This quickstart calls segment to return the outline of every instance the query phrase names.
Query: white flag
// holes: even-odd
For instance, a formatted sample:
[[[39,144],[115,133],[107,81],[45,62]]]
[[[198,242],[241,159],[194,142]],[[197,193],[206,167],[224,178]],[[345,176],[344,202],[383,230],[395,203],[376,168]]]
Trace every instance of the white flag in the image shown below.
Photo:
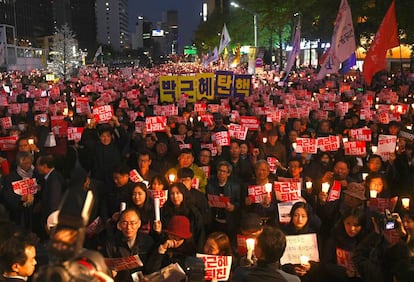
[[[94,62],[98,57],[99,55],[103,55],[102,48],[102,46],[99,46],[96,52],[94,58]]]
[[[351,10],[348,4],[347,0],[342,0],[340,6],[336,20],[331,42],[331,45],[327,52],[323,57],[325,59],[320,61],[321,67],[320,71],[318,74],[317,79],[323,79],[327,73],[337,73],[339,70],[340,64],[350,57],[352,53],[354,53],[356,49],[355,37],[353,24],[352,19]]]
[[[218,55],[222,53],[227,46],[231,40],[230,36],[229,35],[228,31],[226,27],[226,24],[224,24],[221,36],[219,49],[218,51]]]
[[[209,64],[214,62],[218,60],[218,54],[217,47],[215,47],[212,53],[206,60],[204,63],[204,67],[207,67]]]
[[[295,32],[292,46],[292,50],[288,58],[285,69],[286,74],[286,78],[284,79],[287,79],[290,72],[292,68],[296,58],[300,53],[300,43],[301,31],[300,18],[297,24]]]

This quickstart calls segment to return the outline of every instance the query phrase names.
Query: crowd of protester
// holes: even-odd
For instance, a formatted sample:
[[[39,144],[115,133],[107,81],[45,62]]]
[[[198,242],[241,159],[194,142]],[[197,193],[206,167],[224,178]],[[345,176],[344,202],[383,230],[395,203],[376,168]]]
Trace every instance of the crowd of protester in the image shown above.
[[[101,73],[97,67],[85,67],[77,77],[67,82],[46,82],[40,72],[24,73],[16,72],[1,74],[0,108],[2,148],[0,160],[1,173],[0,210],[4,219],[0,219],[0,268],[4,280],[31,276],[34,270],[36,249],[38,265],[47,264],[49,257],[47,244],[51,228],[58,223],[50,215],[57,211],[67,189],[92,190],[95,198],[84,247],[99,251],[106,259],[139,255],[142,267],[111,272],[115,281],[133,281],[133,274],[139,271],[146,276],[176,262],[184,269],[187,263],[199,253],[232,257],[230,281],[409,281],[414,269],[414,165],[412,124],[414,80],[407,71],[392,75],[382,73],[376,76],[371,87],[365,87],[358,71],[346,76],[331,76],[322,81],[314,80],[315,74],[312,69],[299,70],[284,83],[277,71],[266,71],[253,77],[251,96],[244,100],[235,98],[203,100],[207,104],[228,104],[230,110],[211,113],[214,120],[209,124],[198,118],[204,113],[194,112],[194,103],[188,103],[178,109],[178,116],[168,116],[165,130],[154,132],[136,128],[137,122],[154,115],[154,104],[167,105],[159,100],[159,79],[160,75],[197,73],[202,71],[197,65],[174,63],[151,69],[131,69],[127,77],[122,69],[109,69],[109,73]],[[280,263],[286,247],[286,236],[316,234],[319,261]],[[287,216],[280,209],[283,199],[272,189],[257,202],[249,194],[249,187],[262,187],[275,182],[300,182],[300,191]],[[212,138],[215,133],[228,130],[228,124],[240,122],[240,116],[256,116],[260,122],[259,129],[248,130],[245,140],[232,138],[226,146],[214,144]],[[104,92],[111,92],[109,103],[115,112],[107,123],[99,123],[91,113],[80,113],[75,103],[77,97],[87,97],[89,106],[98,107]],[[297,152],[297,138],[317,138],[338,136],[339,148],[331,151]],[[302,108],[309,101],[318,102],[318,107],[310,110],[304,115],[294,117],[282,115],[280,121],[259,113],[258,108],[267,106],[275,109]],[[345,150],[344,143],[354,140],[352,129],[370,128],[369,140],[364,143],[364,154],[354,155]],[[68,127],[84,128],[79,139],[71,140],[52,130],[53,116],[62,116]],[[397,147],[384,158],[376,150],[381,135],[397,136]],[[239,235],[256,238],[255,252],[250,256],[240,251]],[[35,178],[37,191],[20,194],[16,191],[15,182]],[[154,205],[154,194],[168,192],[157,217]],[[338,263],[338,249],[351,253],[348,266]],[[213,204],[210,195],[225,196],[228,200],[222,208]],[[383,209],[372,209],[378,199],[383,199],[392,214],[385,214]],[[321,187],[327,183],[339,192],[336,198]],[[385,121],[377,115],[385,107],[389,110],[389,117],[396,117]],[[394,219],[393,232],[389,232],[384,221]],[[371,109],[374,114],[369,118],[361,115],[363,109]],[[27,104],[29,108],[20,107],[17,112],[11,110],[13,104]],[[39,100],[47,100],[45,109],[34,105]],[[337,104],[348,104],[346,112],[338,111]],[[399,105],[406,105],[404,113],[393,110]],[[127,91],[135,91],[135,99],[127,98]],[[287,103],[287,96],[295,97],[294,105]],[[401,198],[412,199],[411,204],[402,203]],[[33,269],[25,270],[24,264],[30,264]],[[28,233],[37,235],[38,242],[31,237]],[[140,178],[133,179],[131,171]],[[78,186],[68,185],[75,180]],[[9,125],[3,118],[11,119]]]

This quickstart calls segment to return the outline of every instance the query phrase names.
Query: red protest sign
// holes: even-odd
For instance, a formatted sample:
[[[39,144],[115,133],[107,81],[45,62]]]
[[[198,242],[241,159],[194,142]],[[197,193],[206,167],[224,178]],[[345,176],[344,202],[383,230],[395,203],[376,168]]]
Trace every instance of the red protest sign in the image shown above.
[[[258,130],[258,129],[260,125],[260,121],[256,118],[258,117],[250,116],[241,116],[240,119],[240,124],[245,126],[246,127],[250,130]]]
[[[320,150],[324,152],[335,151],[337,151],[340,147],[340,141],[339,136],[329,136],[327,137],[321,137],[317,138],[317,145]]]
[[[89,98],[87,97],[76,97],[76,113],[81,114],[89,114],[90,112],[89,102]]]
[[[210,207],[221,208],[225,208],[227,207],[229,202],[230,202],[230,198],[225,196],[216,195],[208,194],[208,200]]]
[[[197,253],[195,257],[200,258],[204,261],[205,272],[204,281],[227,281],[230,275],[232,262],[232,256],[221,256],[202,254]]]
[[[230,135],[228,131],[221,131],[213,133],[211,137],[214,144],[215,143],[217,145],[226,146],[230,146]]]
[[[166,116],[153,116],[151,117],[146,117],[146,126],[147,132],[160,132],[165,131],[165,129],[167,121]]]
[[[95,119],[97,123],[105,123],[111,120],[114,114],[113,108],[112,105],[105,105],[103,106],[95,107],[93,110],[94,119]]]
[[[64,116],[51,116],[51,126],[52,132],[56,135],[60,137],[64,137],[67,136],[68,126],[67,122],[64,120]]]
[[[18,136],[9,136],[5,137],[0,137],[0,150],[3,151],[9,151],[14,149],[15,147],[16,142],[18,138]]]
[[[4,118],[0,118],[0,123],[3,129],[10,129],[8,128],[12,127],[12,122],[11,117],[2,117]]]
[[[301,183],[299,182],[274,182],[273,188],[276,194],[276,198],[281,201],[283,202],[290,201],[296,201],[300,199],[301,195]]]
[[[351,142],[346,142],[344,143],[344,147],[345,155],[360,156],[362,156],[366,154],[366,145],[365,141],[349,141]]]
[[[231,138],[234,138],[240,140],[246,140],[246,139],[248,128],[242,125],[231,123],[229,126],[229,133]]]
[[[264,201],[264,197],[268,194],[267,193],[264,186],[258,185],[249,185],[248,188],[248,196],[253,203],[261,203]]]
[[[160,207],[163,207],[164,203],[167,201],[168,197],[168,190],[148,190],[149,192],[149,194],[152,199],[159,198],[160,200]]]
[[[370,128],[364,127],[365,128],[351,129],[350,132],[350,137],[355,140],[359,141],[363,141],[370,142],[371,140],[372,132]]]
[[[67,137],[69,141],[73,140],[76,141],[80,141],[84,128],[82,127],[68,127],[67,130]]]
[[[12,182],[12,186],[14,193],[18,194],[19,195],[24,196],[29,194],[32,195],[37,193],[37,183],[35,178],[28,178],[18,181],[16,181]]]
[[[316,154],[317,152],[317,143],[316,139],[310,138],[297,138],[296,141],[296,147],[295,151],[298,153],[303,153]]]

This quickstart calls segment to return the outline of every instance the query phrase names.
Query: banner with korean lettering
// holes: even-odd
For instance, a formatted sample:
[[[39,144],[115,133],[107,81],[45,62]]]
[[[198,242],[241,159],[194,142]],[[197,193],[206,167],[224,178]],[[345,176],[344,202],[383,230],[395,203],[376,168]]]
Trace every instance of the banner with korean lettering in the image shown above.
[[[114,114],[114,111],[112,105],[105,105],[103,106],[95,107],[93,110],[94,119],[95,119],[97,123],[106,123],[111,120]]]
[[[168,198],[168,190],[155,190],[149,189],[149,194],[152,199],[156,199],[156,198],[160,199],[160,207],[162,208],[167,200]]]
[[[267,193],[264,186],[258,185],[249,185],[248,188],[248,196],[252,202],[253,203],[261,203],[263,202],[265,197],[267,194]]]
[[[252,87],[252,76],[247,74],[236,74],[234,75],[233,96],[235,98],[239,98],[239,99],[243,100],[251,95]]]
[[[355,140],[359,141],[363,141],[370,142],[371,140],[372,132],[370,128],[364,127],[365,128],[351,129],[350,132],[350,137]]]
[[[175,101],[178,101],[181,94],[184,93],[187,95],[187,102],[193,103],[198,100],[197,99],[197,87],[196,83],[197,83],[195,76],[190,75],[192,76],[178,76],[177,79],[177,89],[176,94]]]
[[[362,156],[366,154],[366,142],[364,141],[351,141],[349,142],[344,142],[344,147],[345,155],[358,156]]]
[[[281,182],[275,181],[273,185],[273,188],[276,194],[277,201],[278,200],[283,202],[292,201],[296,201],[300,199],[301,195],[301,182]]]
[[[207,194],[207,196],[210,207],[219,208],[226,208],[230,202],[230,197],[217,195]]]
[[[296,141],[296,147],[295,152],[299,153],[303,153],[316,154],[317,152],[317,140],[312,138],[297,138]]]
[[[382,157],[383,161],[388,161],[391,153],[394,153],[396,148],[397,136],[391,135],[386,135],[380,134],[378,138],[378,146],[376,154],[380,155]]]
[[[176,101],[179,97],[178,91],[179,77],[177,76],[160,76],[159,80],[160,84],[160,101],[163,102],[169,102],[171,103]]]
[[[229,126],[229,133],[231,138],[234,138],[240,140],[246,140],[246,139],[248,128],[243,125],[242,125],[231,123]]]
[[[90,112],[89,102],[89,98],[87,97],[76,97],[76,113],[81,114],[89,114]]]
[[[324,152],[337,151],[340,147],[340,141],[339,136],[335,136],[331,135],[332,136],[324,137],[318,137],[317,140],[317,146],[320,150]]]
[[[286,236],[286,248],[284,253],[280,261],[282,265],[287,263],[296,264],[301,264],[300,257],[302,256],[306,256],[310,259],[308,260],[318,262],[319,260],[319,255],[317,237],[315,233],[310,234],[296,235],[290,235]]]
[[[4,118],[0,118],[0,124],[3,129],[10,129],[8,128],[12,127],[12,121],[11,117],[2,117]]]
[[[67,137],[69,141],[73,140],[74,141],[80,141],[83,133],[84,129],[83,127],[68,127],[67,130]]]
[[[215,79],[215,74],[213,73],[200,73],[196,75],[197,85],[196,83],[197,89],[197,100],[201,100],[205,98],[209,100],[214,100],[215,96],[215,83],[214,85]]]
[[[212,280],[217,281],[227,281],[230,275],[232,263],[232,256],[224,256],[210,255],[197,253],[195,257],[200,258],[203,260],[205,268],[205,272],[204,281],[210,281]]]
[[[258,130],[260,126],[260,122],[257,117],[253,116],[241,116],[240,119],[240,124],[246,127],[250,130]]]
[[[230,146],[230,135],[228,131],[221,131],[213,133],[212,132],[211,138],[214,144],[222,146]]]
[[[229,71],[217,71],[215,74],[215,88],[214,86],[215,92],[215,96],[219,98],[222,98],[231,97],[231,96],[233,92],[233,72]]]
[[[14,149],[16,145],[16,142],[18,138],[18,136],[9,136],[5,137],[0,137],[0,150],[3,151],[9,151]]]
[[[165,116],[154,116],[150,117],[146,117],[146,126],[147,132],[160,132],[165,131],[167,120]]]
[[[28,195],[28,194],[33,195],[37,193],[37,183],[35,178],[29,178],[18,181],[16,181],[12,182],[12,187],[15,194],[23,196]]]
[[[355,275],[357,272],[355,265],[352,260],[352,252],[347,251],[343,249],[337,247],[336,250],[336,258],[337,264],[343,267],[347,270],[347,273],[351,273]]]

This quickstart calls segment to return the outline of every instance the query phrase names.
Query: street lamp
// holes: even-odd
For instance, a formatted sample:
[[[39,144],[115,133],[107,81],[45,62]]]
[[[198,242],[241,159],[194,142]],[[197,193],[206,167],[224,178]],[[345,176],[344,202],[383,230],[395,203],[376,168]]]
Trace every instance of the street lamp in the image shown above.
[[[230,5],[236,8],[239,8],[253,15],[254,33],[254,46],[257,47],[258,45],[258,35],[257,18],[257,13],[235,2],[231,2]]]

